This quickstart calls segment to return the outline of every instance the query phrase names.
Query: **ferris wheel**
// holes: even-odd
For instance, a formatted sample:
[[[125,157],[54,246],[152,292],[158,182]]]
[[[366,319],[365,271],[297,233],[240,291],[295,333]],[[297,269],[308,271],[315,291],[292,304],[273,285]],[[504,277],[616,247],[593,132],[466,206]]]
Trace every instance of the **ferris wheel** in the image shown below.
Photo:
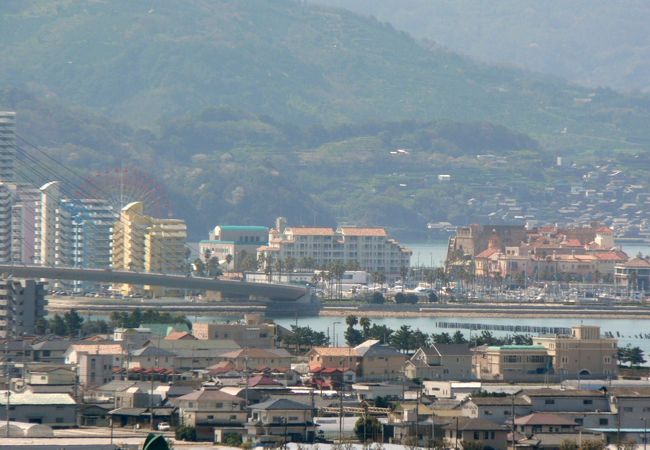
[[[100,171],[96,171],[86,178],[82,189],[78,193],[79,197],[102,199],[108,202],[112,206],[113,210],[117,212],[130,203],[138,201],[143,203],[145,214],[160,218],[171,217],[172,211],[166,189],[152,176],[136,168],[121,167]]]

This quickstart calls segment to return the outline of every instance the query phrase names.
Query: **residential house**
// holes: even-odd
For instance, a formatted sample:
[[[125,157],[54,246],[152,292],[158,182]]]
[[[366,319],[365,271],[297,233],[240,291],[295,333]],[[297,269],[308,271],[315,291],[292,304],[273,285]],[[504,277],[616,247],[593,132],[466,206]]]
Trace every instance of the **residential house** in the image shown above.
[[[475,349],[474,360],[476,378],[483,380],[494,380],[520,382],[542,381],[552,373],[552,358],[548,354],[546,348],[541,345],[505,345],[481,347]]]
[[[247,433],[250,439],[256,444],[264,444],[288,442],[313,442],[315,437],[316,425],[313,420],[313,411],[311,406],[288,399],[272,399],[267,401],[250,406],[251,414],[250,418],[246,424]]]
[[[177,398],[177,402],[181,424],[196,428],[197,438],[201,440],[213,440],[215,436],[215,430],[220,429],[243,435],[243,425],[246,421],[245,399],[221,392],[218,388],[204,387],[202,389]]]
[[[128,368],[146,368],[144,369],[156,368],[173,369],[176,365],[176,356],[174,353],[164,349],[150,345],[145,347],[134,350],[129,353]]]
[[[435,344],[428,348],[419,348],[410,359],[406,361],[404,368],[404,372],[407,378],[411,379],[428,380],[466,380],[475,378],[472,368],[472,353],[467,344]]]
[[[531,403],[529,399],[519,396],[472,396],[463,403],[462,407],[463,415],[472,418],[478,418],[500,424],[504,424],[512,421],[513,413],[516,418],[528,414],[532,411],[531,407]]]
[[[634,428],[639,429],[645,426],[644,418],[650,418],[650,388],[646,386],[641,386],[637,387],[613,387],[609,389],[610,401],[610,407],[613,413],[617,413],[617,417],[620,422],[620,426],[624,428]]]
[[[525,390],[521,396],[530,401],[531,411],[552,413],[567,419],[581,426],[588,427],[601,427],[612,426],[617,422],[615,414],[611,411],[609,395],[603,390],[558,389],[546,388]]]
[[[541,433],[569,433],[577,431],[578,426],[574,421],[558,415],[550,413],[532,413],[522,417],[516,417],[514,421],[515,427],[518,432],[528,437]]]
[[[291,366],[291,356],[286,349],[282,349],[245,348],[224,353],[219,356],[219,360],[230,362],[235,370],[253,370],[276,369],[289,370]]]
[[[401,377],[403,364],[405,359],[404,355],[388,345],[380,344],[380,340],[368,340],[355,347],[315,347],[308,353],[310,372],[318,372],[326,368],[337,368],[342,370],[353,369],[359,380],[372,381],[393,380]]]
[[[485,447],[490,447],[496,450],[506,450],[507,444],[508,428],[491,421],[478,418],[472,418],[459,417],[443,427],[445,431],[445,440],[448,446],[452,448],[461,448],[469,443],[473,445],[482,445]]]

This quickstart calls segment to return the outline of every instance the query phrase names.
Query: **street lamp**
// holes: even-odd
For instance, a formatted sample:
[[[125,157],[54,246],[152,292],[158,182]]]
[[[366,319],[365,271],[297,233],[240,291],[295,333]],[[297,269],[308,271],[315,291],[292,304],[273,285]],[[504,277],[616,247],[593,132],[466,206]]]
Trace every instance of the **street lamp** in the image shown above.
[[[647,417],[643,417],[642,419],[644,424],[644,428],[643,443],[644,450],[646,450],[647,444],[647,422],[648,418]]]
[[[336,326],[337,324],[341,324],[343,322],[338,321],[334,321],[336,322],[333,322],[333,341],[334,347],[337,347],[338,339],[337,340],[336,330]]]

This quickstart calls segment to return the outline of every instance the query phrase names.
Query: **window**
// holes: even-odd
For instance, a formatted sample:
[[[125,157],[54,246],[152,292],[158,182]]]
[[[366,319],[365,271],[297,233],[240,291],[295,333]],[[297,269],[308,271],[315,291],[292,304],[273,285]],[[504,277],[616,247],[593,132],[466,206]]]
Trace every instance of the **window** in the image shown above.
[[[56,417],[55,422],[58,423],[63,423],[64,421],[62,417]]]
[[[478,440],[480,439],[480,435],[478,431],[475,431],[473,434],[473,438],[474,440]]]
[[[593,404],[593,400],[589,399],[585,399],[584,401],[583,399],[583,404],[586,405],[591,405]]]
[[[634,408],[632,407],[624,407],[623,410],[625,412],[630,412],[630,413],[634,411]]]
[[[575,421],[577,425],[582,426],[584,421],[583,418],[575,418]]]
[[[555,400],[553,399],[546,399],[545,402],[546,405],[553,405],[555,404]]]
[[[214,415],[208,415],[207,418],[208,420],[212,420],[214,419]]]
[[[609,420],[606,418],[600,418],[599,421],[599,425],[609,425]]]
[[[223,408],[223,403],[221,402],[219,402],[215,404],[215,407],[219,409],[222,408]]]

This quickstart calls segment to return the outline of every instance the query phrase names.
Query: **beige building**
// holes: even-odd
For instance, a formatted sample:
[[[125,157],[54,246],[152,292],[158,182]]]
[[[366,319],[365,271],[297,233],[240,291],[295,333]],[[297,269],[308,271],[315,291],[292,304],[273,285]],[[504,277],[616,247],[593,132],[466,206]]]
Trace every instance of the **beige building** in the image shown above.
[[[290,369],[292,357],[285,349],[273,349],[247,348],[233,351],[222,354],[218,358],[220,362],[227,362],[231,363],[233,369],[238,370],[244,370],[248,369],[253,370],[273,369],[286,370]]]
[[[223,266],[228,260],[230,255],[230,263],[226,266],[227,270],[241,271],[241,262],[250,255],[253,259],[257,257],[257,248],[268,243],[269,231],[267,227],[262,226],[218,225],[210,232],[208,240],[202,240],[199,245],[200,253],[201,258],[207,263],[208,258],[216,257]]]
[[[475,374],[478,379],[483,380],[518,381],[544,381],[552,372],[552,359],[543,345],[510,345],[481,347],[475,350],[474,359]]]
[[[144,214],[144,205],[140,202],[133,202],[122,208],[119,219],[115,223],[113,234],[112,267],[116,270],[141,271],[178,274],[185,271],[185,243],[187,235],[185,223],[181,220],[175,219],[158,219]],[[145,286],[141,287],[125,284],[120,284],[113,287],[125,295],[144,292],[156,296],[171,292],[159,287]]]
[[[203,387],[202,389],[177,398],[181,424],[196,428],[197,438],[201,440],[213,440],[215,433],[215,429],[224,427],[231,428],[241,428],[246,421],[247,413],[245,407],[245,400],[221,391],[217,388]]]
[[[201,340],[216,339],[227,339],[235,341],[240,347],[271,348],[275,348],[278,332],[278,328],[276,324],[263,321],[263,316],[259,314],[246,314],[244,318],[244,323],[202,323],[194,322],[192,325],[192,333],[196,338]]]
[[[571,328],[571,335],[546,335],[533,338],[533,344],[544,347],[552,358],[554,373],[564,378],[599,378],[616,377],[618,372],[617,361],[617,340],[613,338],[601,337],[600,332],[600,327],[596,326],[580,325]]]
[[[350,369],[355,371],[358,380],[369,381],[379,381],[399,379],[402,374],[402,368],[406,357],[401,353],[377,340],[368,340],[355,347],[315,347],[307,353],[309,364],[310,372],[318,372],[324,369]]]
[[[316,267],[323,267],[336,262],[340,262],[344,264],[357,263],[361,269],[370,272],[384,272],[389,280],[399,278],[401,267],[409,267],[412,252],[406,248],[401,246],[398,241],[390,238],[384,228],[374,227],[341,227],[337,230],[327,227],[285,227],[281,225],[280,229],[272,229],[269,234],[269,245],[258,248],[258,255],[266,258],[286,260],[289,256],[299,264],[301,260],[312,259]]]

